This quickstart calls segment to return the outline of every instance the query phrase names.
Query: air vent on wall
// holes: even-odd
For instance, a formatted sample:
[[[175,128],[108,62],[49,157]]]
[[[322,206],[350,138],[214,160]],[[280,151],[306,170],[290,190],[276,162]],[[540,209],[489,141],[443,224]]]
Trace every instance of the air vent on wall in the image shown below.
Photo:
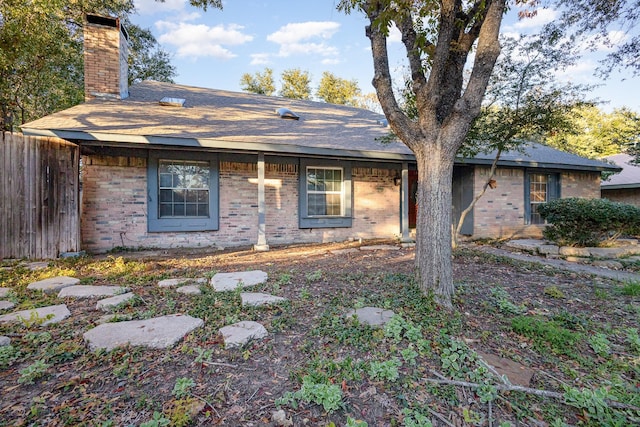
[[[278,114],[280,118],[286,119],[299,120],[300,117],[287,108],[278,108],[280,109],[276,109],[276,113]]]
[[[179,98],[163,97],[159,102],[160,105],[164,106],[183,107],[184,103],[185,103],[185,99]]]

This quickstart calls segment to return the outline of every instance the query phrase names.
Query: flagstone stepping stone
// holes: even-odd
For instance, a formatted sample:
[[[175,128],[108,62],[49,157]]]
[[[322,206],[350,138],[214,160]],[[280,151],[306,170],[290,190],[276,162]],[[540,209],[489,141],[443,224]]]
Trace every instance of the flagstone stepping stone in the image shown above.
[[[357,319],[360,323],[366,324],[375,327],[380,327],[386,324],[395,314],[393,311],[375,307],[365,307],[349,311],[344,317],[349,318],[355,315]]]
[[[12,290],[12,288],[0,287],[0,298],[2,298],[7,297]]]
[[[45,261],[40,261],[42,262],[31,262],[26,264],[26,268],[32,271],[34,271],[48,268],[49,264],[49,263]]]
[[[201,290],[199,285],[186,285],[176,289],[176,292],[188,295],[199,295],[201,294]]]
[[[534,371],[527,367],[510,359],[482,352],[476,350],[476,353],[489,365],[494,367],[498,374],[506,376],[511,384],[518,385],[525,387],[529,387]]]
[[[367,246],[361,246],[360,249],[362,251],[378,251],[376,250],[391,251],[400,250],[400,246],[390,245],[371,245]]]
[[[5,346],[11,345],[10,344],[10,338],[5,336],[0,336],[0,347]]]
[[[58,298],[64,298],[68,297],[73,298],[87,298],[113,296],[128,292],[129,288],[118,286],[104,286],[82,285],[76,285],[74,286],[68,287],[61,290],[58,295]]]
[[[96,303],[96,310],[110,311],[119,305],[124,303],[134,298],[135,294],[131,292],[118,295],[108,298],[100,300]]]
[[[246,287],[257,285],[266,282],[268,277],[267,273],[260,270],[249,271],[228,273],[218,273],[212,277],[211,282],[216,291],[231,291],[237,289],[239,286]]]
[[[171,279],[166,279],[159,281],[157,285],[160,287],[175,287],[179,286],[183,284],[195,282],[196,283],[206,283],[208,279],[204,278],[173,278]]]
[[[0,316],[0,323],[35,322],[39,319],[42,320],[42,326],[60,322],[72,315],[65,304],[60,305],[50,306],[27,310],[20,311]]]
[[[271,304],[275,304],[286,301],[288,300],[285,298],[263,293],[241,293],[242,305],[245,306],[258,306]]]
[[[57,292],[67,287],[77,285],[80,281],[79,279],[65,276],[59,276],[30,283],[27,287],[27,289],[34,290],[39,290],[45,293],[52,293]]]
[[[346,248],[344,249],[340,249],[330,250],[330,253],[334,255],[342,255],[351,253],[355,253],[359,252],[359,249],[357,248]]]
[[[0,310],[7,310],[13,308],[15,305],[16,304],[10,301],[0,301]]]
[[[148,319],[108,323],[102,324],[84,333],[83,337],[91,350],[102,349],[108,350],[128,345],[159,349],[163,349],[171,347],[193,330],[204,325],[204,320],[186,315],[175,314]]]
[[[262,324],[252,321],[243,321],[220,328],[219,332],[223,337],[225,345],[225,348],[231,348],[240,347],[252,340],[257,340],[265,337],[269,334]]]

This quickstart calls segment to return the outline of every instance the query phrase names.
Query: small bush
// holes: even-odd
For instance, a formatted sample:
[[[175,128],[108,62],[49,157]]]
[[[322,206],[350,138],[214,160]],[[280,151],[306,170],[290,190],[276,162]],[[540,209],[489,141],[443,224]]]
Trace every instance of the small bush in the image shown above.
[[[545,220],[550,224],[543,232],[545,238],[556,242],[562,245],[579,246],[598,246],[602,241],[614,239],[622,235],[636,235],[640,233],[640,208],[635,206],[621,203],[612,202],[606,199],[594,199],[569,198],[554,200],[539,206],[538,211]]]

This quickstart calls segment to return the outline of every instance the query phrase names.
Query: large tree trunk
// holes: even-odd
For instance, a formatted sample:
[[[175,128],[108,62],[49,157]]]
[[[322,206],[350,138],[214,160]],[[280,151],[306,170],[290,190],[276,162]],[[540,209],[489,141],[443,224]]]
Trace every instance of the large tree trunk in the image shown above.
[[[453,156],[447,153],[445,149],[418,151],[416,157],[418,173],[418,214],[416,232],[416,257],[415,262],[418,273],[420,287],[426,293],[433,292],[437,303],[448,308],[452,308],[451,297],[454,290],[452,272],[452,249],[451,238],[452,192]]]

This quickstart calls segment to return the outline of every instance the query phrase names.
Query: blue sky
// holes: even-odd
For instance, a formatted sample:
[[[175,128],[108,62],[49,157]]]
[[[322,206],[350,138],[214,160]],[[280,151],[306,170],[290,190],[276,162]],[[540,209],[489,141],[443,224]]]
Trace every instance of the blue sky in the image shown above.
[[[261,0],[233,0],[224,2],[224,10],[210,9],[205,12],[189,6],[187,0],[165,0],[163,4],[152,0],[134,0],[138,12],[130,18],[134,23],[151,30],[164,49],[172,55],[172,62],[177,68],[176,83],[236,91],[241,91],[239,82],[242,74],[260,72],[266,67],[273,68],[277,89],[282,70],[294,68],[309,71],[312,77],[312,86],[315,90],[324,71],[329,71],[339,77],[357,81],[363,93],[374,92],[371,82],[373,71],[369,43],[364,32],[366,20],[360,13],[346,15],[336,10],[337,0]],[[593,74],[599,60],[606,52],[606,47],[586,56],[574,67],[560,76],[576,83],[602,84],[591,95],[609,103],[602,106],[605,110],[626,106],[640,113],[640,78],[615,72],[605,83]],[[511,16],[506,17],[502,27],[505,33],[522,33],[533,32],[556,15],[553,10],[541,10],[536,18],[520,21]],[[391,55],[390,64],[397,76],[401,77],[403,66],[403,48],[396,33],[391,33],[389,47]],[[584,45],[593,45],[592,40],[583,40]]]

